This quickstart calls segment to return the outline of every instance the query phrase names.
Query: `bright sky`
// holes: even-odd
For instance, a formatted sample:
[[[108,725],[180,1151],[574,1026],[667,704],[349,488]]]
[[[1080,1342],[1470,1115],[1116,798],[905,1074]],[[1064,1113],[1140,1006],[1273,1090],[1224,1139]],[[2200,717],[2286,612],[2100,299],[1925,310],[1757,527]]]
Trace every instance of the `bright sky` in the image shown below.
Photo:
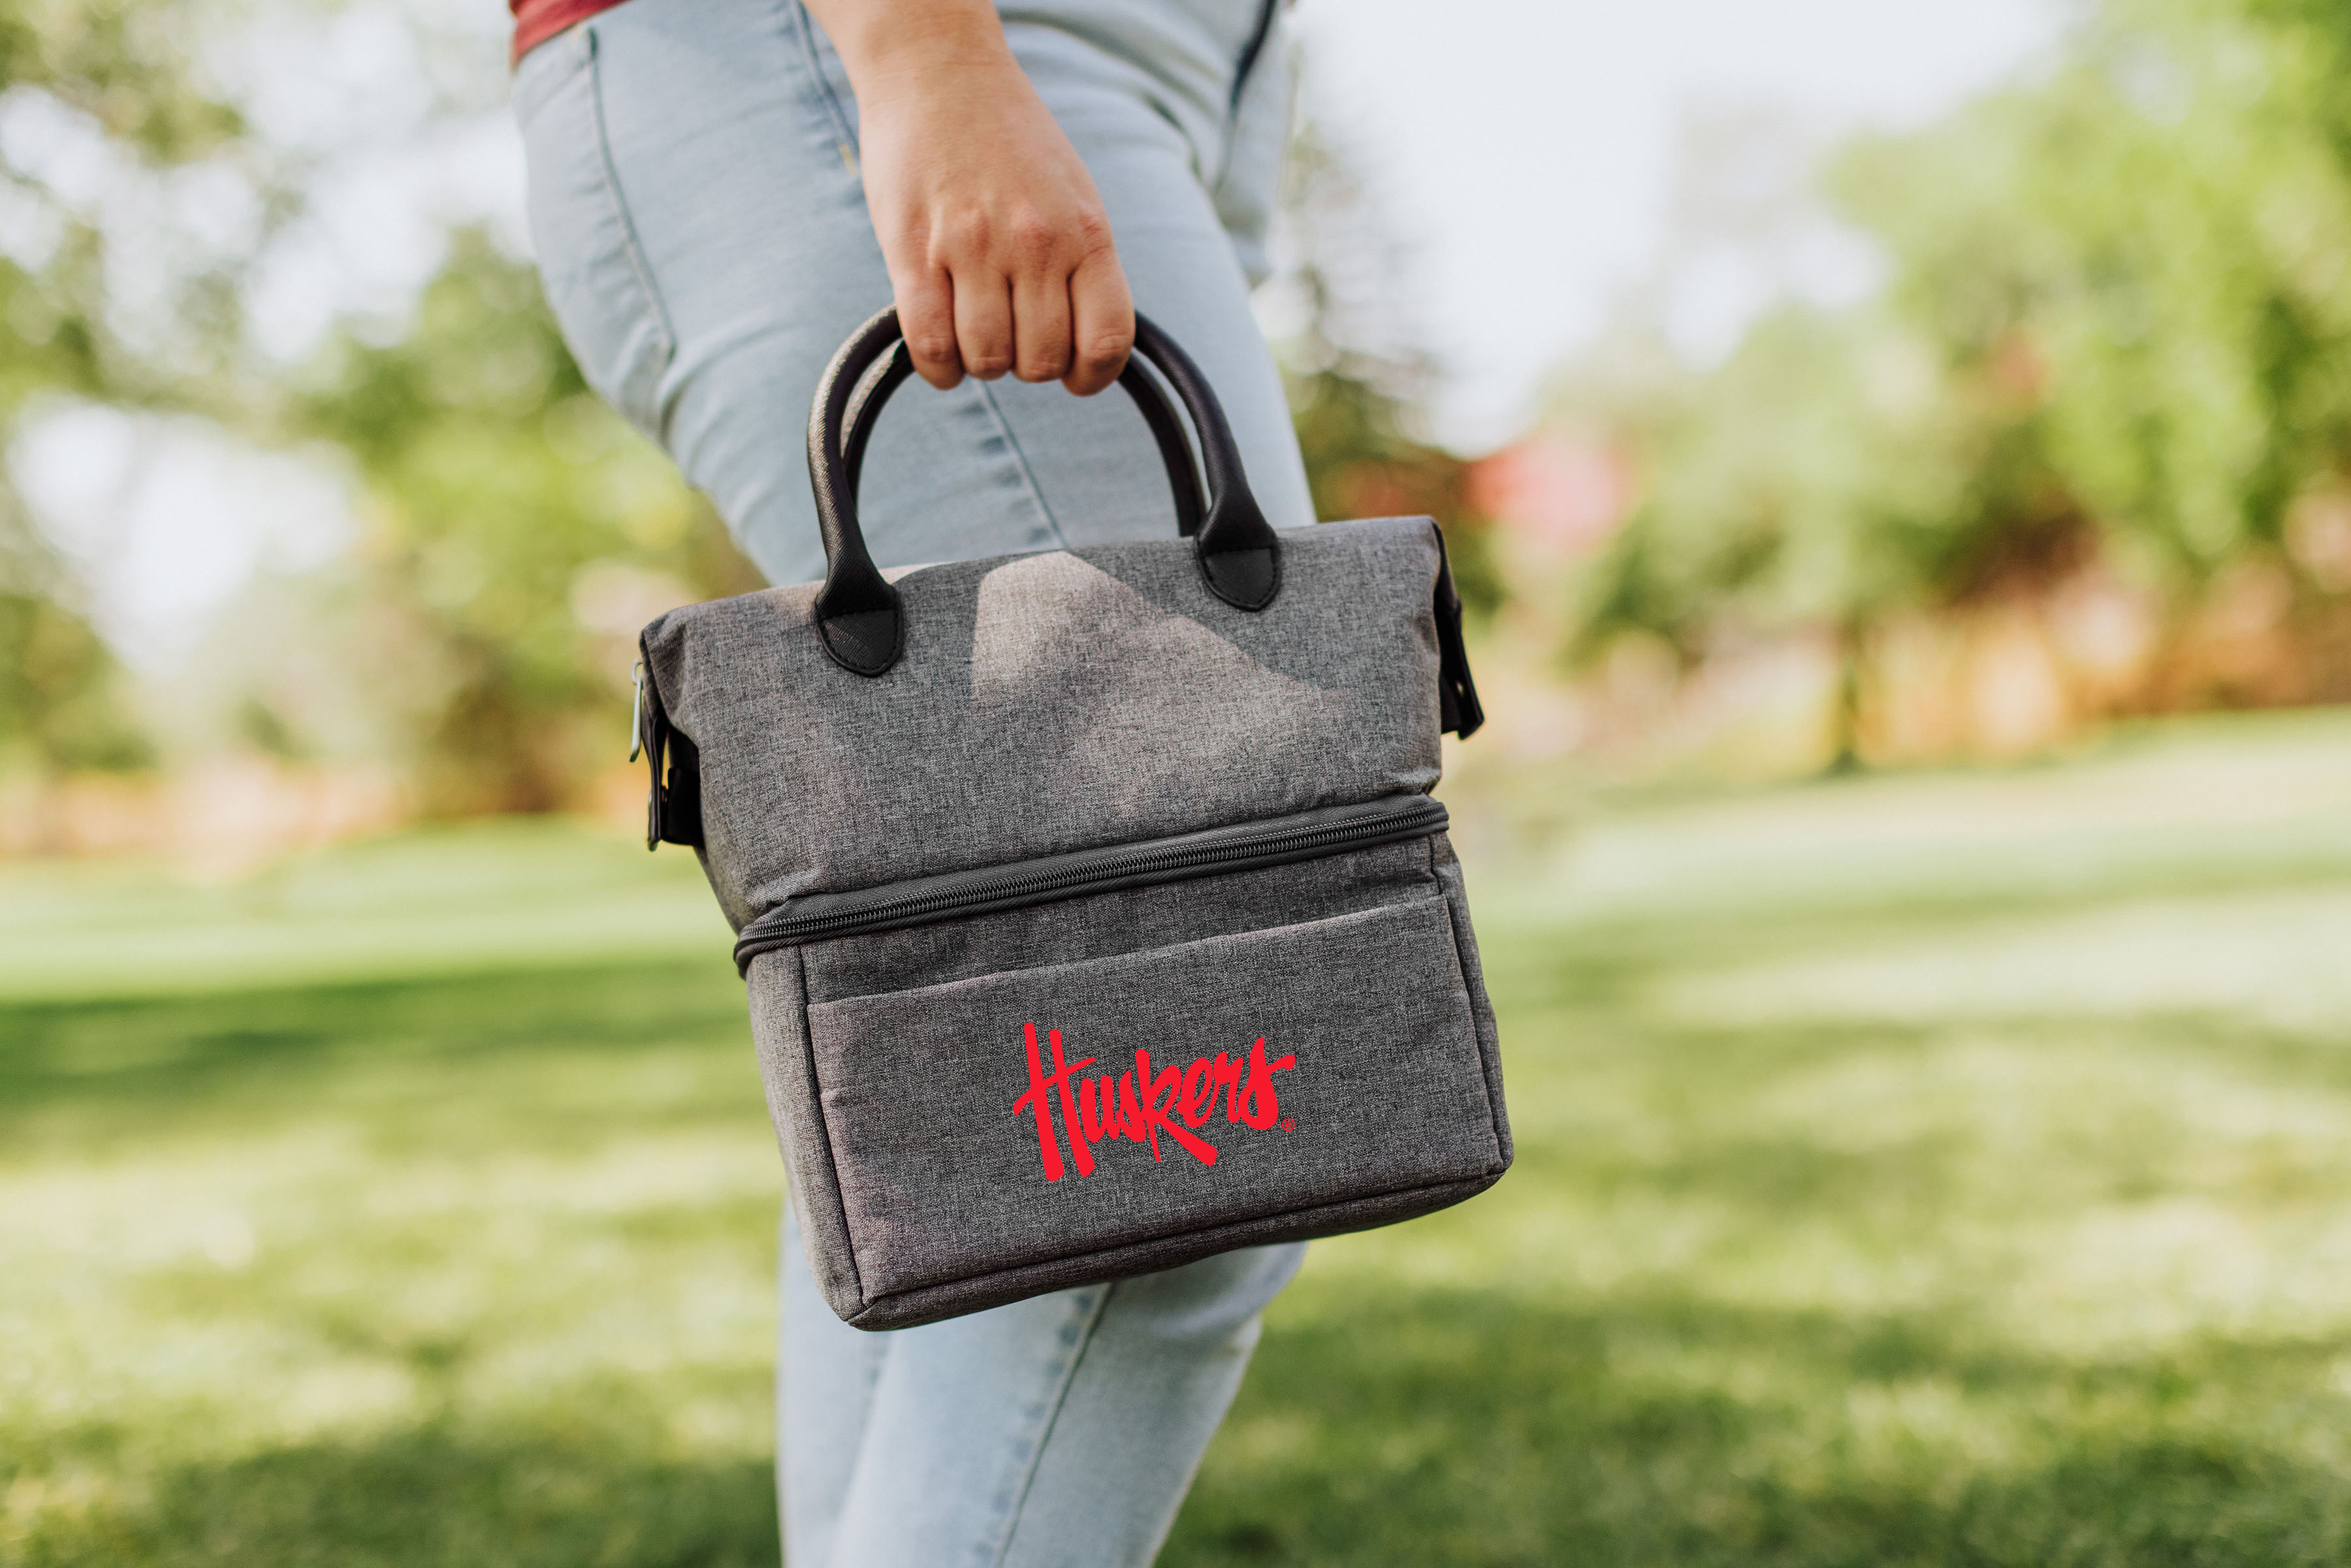
[[[1858,127],[1919,124],[2023,68],[2054,37],[2065,0],[1298,0],[1294,18],[1307,75],[1306,104],[1369,175],[1388,228],[1405,244],[1409,326],[1446,369],[1435,417],[1438,434],[1467,452],[1499,444],[1521,426],[1542,372],[1601,328],[1631,287],[1657,280],[1668,329],[1693,354],[1722,352],[1759,308],[1791,291],[1834,298],[1868,287],[1867,251],[1818,221],[1766,269],[1734,246],[1692,265],[1687,243],[1671,246],[1687,183],[1686,129],[1738,111],[1767,131],[1731,139],[1740,157],[1778,146],[1775,180],[1787,184],[1813,150]],[[391,7],[427,7],[479,34],[482,68],[497,69],[505,10],[493,0],[389,0],[276,26],[247,70],[256,125],[326,161],[338,198],[272,266],[256,306],[265,340],[297,355],[340,308],[391,311],[438,265],[440,224],[485,219],[522,244],[519,141],[505,116],[434,122],[423,63]],[[66,413],[25,433],[9,459],[43,523],[89,574],[100,625],[136,664],[167,668],[252,570],[314,562],[341,537],[348,480],[330,462],[238,453],[198,428],[90,410]],[[55,160],[82,156],[70,132],[22,111],[0,118],[0,134],[46,141]],[[121,200],[155,199],[126,183]]]
[[[1667,232],[1682,128],[1698,116],[1761,109],[1824,142],[1854,129],[1921,124],[2025,66],[2054,38],[2064,14],[2058,0],[1298,0],[1295,16],[1307,73],[1307,101],[1380,182],[1387,220],[1417,251],[1414,279],[1418,330],[1451,370],[1439,431],[1471,449],[1509,435],[1542,370],[1598,329],[1618,291],[1654,267]],[[1718,277],[1683,305],[1697,349],[1719,349],[1761,300],[1751,280]],[[1841,277],[1818,279],[1831,292],[1851,285]]]

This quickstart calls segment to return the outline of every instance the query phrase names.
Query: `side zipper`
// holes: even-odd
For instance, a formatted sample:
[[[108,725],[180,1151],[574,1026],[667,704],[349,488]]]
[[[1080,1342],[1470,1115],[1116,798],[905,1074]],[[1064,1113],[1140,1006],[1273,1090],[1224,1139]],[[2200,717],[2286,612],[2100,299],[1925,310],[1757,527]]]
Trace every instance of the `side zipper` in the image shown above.
[[[1408,795],[1163,839],[1043,857],[1003,866],[908,880],[846,893],[804,895],[775,907],[743,928],[734,951],[739,971],[761,953],[813,941],[893,929],[1101,893],[1293,862],[1436,834],[1447,826],[1447,809],[1428,796]]]

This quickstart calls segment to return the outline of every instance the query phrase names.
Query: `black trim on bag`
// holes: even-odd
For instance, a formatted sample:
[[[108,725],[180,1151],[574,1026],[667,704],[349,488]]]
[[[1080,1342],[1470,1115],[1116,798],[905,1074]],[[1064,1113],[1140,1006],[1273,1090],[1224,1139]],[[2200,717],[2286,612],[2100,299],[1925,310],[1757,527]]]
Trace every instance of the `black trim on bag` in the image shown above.
[[[703,845],[698,748],[691,738],[671,726],[655,681],[653,663],[641,638],[640,652],[645,654],[641,672],[635,736],[648,762],[650,777],[646,847],[653,852],[662,841],[698,849]]]
[[[1071,897],[1290,863],[1436,834],[1447,826],[1447,808],[1427,796],[1415,794],[1353,805],[1318,809],[1278,818],[1156,840],[1040,857],[1008,865],[911,879],[850,892],[810,894],[789,900],[745,926],[734,949],[741,972],[761,953],[817,940],[889,930],[1061,900]]]
[[[1465,740],[1484,724],[1485,717],[1468,661],[1463,631],[1463,607],[1451,575],[1442,526],[1430,519],[1439,552],[1439,568],[1435,591],[1435,613],[1440,660],[1440,732],[1450,731]]]
[[[806,441],[811,488],[828,566],[814,602],[814,633],[834,664],[864,678],[880,678],[895,666],[906,645],[904,608],[898,591],[872,559],[859,519],[857,488],[867,430],[893,390],[912,377],[912,365],[894,307],[885,307],[860,326],[827,364],[813,401]],[[1207,481],[1207,506],[1192,545],[1207,591],[1225,603],[1250,613],[1273,604],[1280,590],[1280,541],[1252,495],[1226,413],[1196,363],[1145,316],[1137,312],[1131,361],[1120,378],[1160,443],[1182,518],[1187,491],[1197,488],[1176,416],[1144,363],[1155,369],[1187,411]]]

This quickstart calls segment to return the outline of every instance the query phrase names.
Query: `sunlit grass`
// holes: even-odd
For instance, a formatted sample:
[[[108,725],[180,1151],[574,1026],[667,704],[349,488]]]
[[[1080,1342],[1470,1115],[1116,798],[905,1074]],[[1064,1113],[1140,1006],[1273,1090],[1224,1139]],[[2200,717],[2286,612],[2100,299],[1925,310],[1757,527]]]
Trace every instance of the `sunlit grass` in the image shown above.
[[[777,1162],[762,1120],[730,969],[707,961],[142,1002],[28,1005],[11,1014],[13,1056],[37,1065],[9,1075],[5,1175],[0,1178],[0,1465],[9,1469],[0,1561],[99,1563],[628,1563],[771,1561],[767,1375]]]
[[[2351,721],[2323,716],[2185,728],[2032,772],[1865,779],[1720,799],[1586,803],[1558,853],[1497,837],[1504,812],[1457,796],[1506,1044],[1520,1166],[1495,1192],[1442,1218],[1323,1245],[1271,1313],[1259,1358],[1170,1544],[1166,1563],[2314,1564],[2351,1561]],[[540,824],[370,845],[220,888],[113,868],[27,868],[1,874],[0,1564],[772,1563],[768,1375],[777,1167],[732,974],[693,863]]]

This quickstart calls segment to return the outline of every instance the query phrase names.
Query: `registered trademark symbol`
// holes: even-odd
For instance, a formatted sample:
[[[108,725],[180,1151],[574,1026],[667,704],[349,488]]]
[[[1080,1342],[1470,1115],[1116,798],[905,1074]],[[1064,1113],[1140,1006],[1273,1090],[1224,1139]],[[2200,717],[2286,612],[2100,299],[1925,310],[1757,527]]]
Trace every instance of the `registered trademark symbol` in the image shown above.
[[[1286,1132],[1295,1130],[1295,1123],[1293,1118],[1284,1117],[1280,1124],[1280,1129]]]

